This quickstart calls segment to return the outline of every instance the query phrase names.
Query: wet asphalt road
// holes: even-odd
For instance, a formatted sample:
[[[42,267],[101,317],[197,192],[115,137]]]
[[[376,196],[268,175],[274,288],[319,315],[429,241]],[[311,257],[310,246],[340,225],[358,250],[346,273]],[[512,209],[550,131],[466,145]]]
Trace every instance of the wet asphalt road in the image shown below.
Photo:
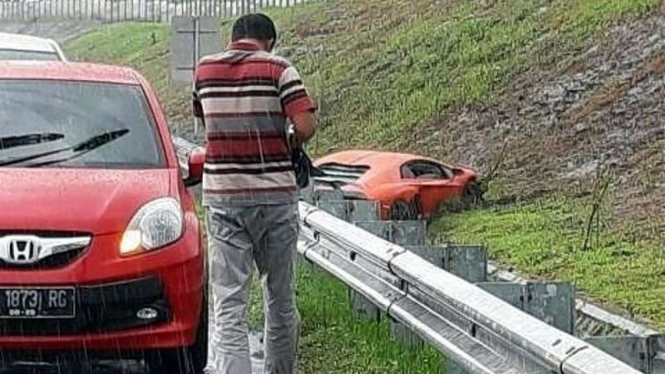
[[[0,374],[148,374],[148,371],[141,363],[132,361],[120,362],[92,362],[88,361],[83,363],[64,363],[60,364],[20,363],[16,363],[11,367],[7,367],[0,369]]]
[[[148,370],[142,362],[133,360],[121,361],[110,361],[81,360],[74,362],[50,363],[24,362],[14,362],[12,366],[0,366],[0,374],[155,374],[155,371]],[[259,333],[251,333],[249,337],[252,362],[252,374],[263,374],[262,366],[263,350]]]

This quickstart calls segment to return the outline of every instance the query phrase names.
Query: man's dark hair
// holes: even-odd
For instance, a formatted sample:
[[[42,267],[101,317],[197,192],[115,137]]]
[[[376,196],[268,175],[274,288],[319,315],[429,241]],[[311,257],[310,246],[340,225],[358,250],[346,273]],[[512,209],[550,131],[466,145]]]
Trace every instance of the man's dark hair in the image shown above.
[[[276,40],[277,34],[274,22],[267,16],[263,14],[258,13],[254,14],[250,14],[240,17],[234,24],[232,32],[232,41],[237,41],[243,39],[253,39],[267,42],[271,39]]]

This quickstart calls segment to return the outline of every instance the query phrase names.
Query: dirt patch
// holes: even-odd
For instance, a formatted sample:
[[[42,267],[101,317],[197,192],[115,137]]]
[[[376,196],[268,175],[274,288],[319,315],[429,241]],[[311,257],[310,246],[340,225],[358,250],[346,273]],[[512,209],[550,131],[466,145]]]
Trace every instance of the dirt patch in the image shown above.
[[[483,107],[461,106],[449,109],[442,117],[413,134],[412,149],[446,155],[453,160],[478,166],[484,171],[489,171],[506,141],[508,153],[499,178],[508,196],[514,194],[527,195],[576,190],[587,191],[592,188],[592,179],[599,167],[611,167],[616,174],[613,218],[621,226],[641,226],[640,231],[651,238],[664,232],[665,200],[663,156],[665,136],[665,15],[660,13],[636,22],[619,23],[585,44],[571,57],[555,57],[552,63],[543,64],[537,61],[507,85],[494,105]]]

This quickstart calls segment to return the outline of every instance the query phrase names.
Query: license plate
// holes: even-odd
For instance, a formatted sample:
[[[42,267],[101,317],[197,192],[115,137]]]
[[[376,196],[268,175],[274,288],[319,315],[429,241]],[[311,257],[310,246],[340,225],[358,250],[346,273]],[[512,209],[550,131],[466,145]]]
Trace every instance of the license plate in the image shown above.
[[[6,288],[0,287],[0,319],[14,318],[29,319],[70,318],[75,318],[75,287],[51,288]]]

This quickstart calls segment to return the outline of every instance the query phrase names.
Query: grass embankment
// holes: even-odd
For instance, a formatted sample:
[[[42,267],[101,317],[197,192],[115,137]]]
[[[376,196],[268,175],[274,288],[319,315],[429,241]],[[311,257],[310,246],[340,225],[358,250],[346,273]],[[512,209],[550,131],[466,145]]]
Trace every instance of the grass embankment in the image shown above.
[[[651,12],[661,0],[518,0],[481,2],[421,0],[339,0],[312,4],[287,10],[270,10],[281,30],[280,52],[296,63],[321,105],[322,128],[311,149],[318,154],[351,147],[418,150],[446,159],[445,145],[434,143],[419,144],[412,134],[423,135],[421,124],[434,122],[444,111],[464,105],[492,105],[502,102],[502,88],[536,66],[546,66],[578,52],[578,47],[616,20],[636,18]],[[494,259],[532,275],[571,280],[592,297],[618,305],[642,316],[651,318],[657,326],[665,327],[665,260],[662,251],[663,239],[656,221],[654,235],[640,234],[634,237],[605,223],[600,240],[585,250],[581,249],[590,200],[558,192],[555,197],[541,201],[450,215],[434,225],[434,231],[445,230],[448,236],[463,242],[487,242]],[[159,93],[169,117],[177,121],[187,121],[189,112],[188,87],[172,88],[168,82],[168,28],[161,25],[130,24],[110,27],[89,34],[69,43],[66,48],[72,57],[127,65],[137,68],[150,80]],[[330,285],[330,281],[306,272],[300,290],[307,324],[323,323],[306,315],[323,316],[321,308],[345,303],[341,286]],[[310,346],[334,344],[333,334],[351,334],[350,326],[340,319],[336,328],[323,324],[321,330],[306,330],[304,345],[308,347],[307,336],[313,339]],[[343,364],[353,365],[363,358],[345,358]],[[500,195],[507,187],[500,183],[492,188]],[[331,295],[320,296],[329,286]],[[333,351],[322,348],[321,355]],[[377,333],[377,343],[384,339]],[[349,339],[348,350],[354,346]]]
[[[655,242],[641,242],[605,233],[597,237],[595,233],[591,233],[589,249],[583,249],[589,211],[576,200],[567,198],[553,198],[532,204],[473,211],[453,215],[436,223],[432,229],[433,232],[445,232],[446,240],[462,243],[485,243],[491,250],[491,257],[500,260],[501,264],[513,267],[517,272],[536,278],[563,279],[575,282],[581,291],[597,300],[608,302],[625,307],[639,315],[650,316],[655,326],[665,327],[665,313],[663,309],[665,297],[663,251]]]

